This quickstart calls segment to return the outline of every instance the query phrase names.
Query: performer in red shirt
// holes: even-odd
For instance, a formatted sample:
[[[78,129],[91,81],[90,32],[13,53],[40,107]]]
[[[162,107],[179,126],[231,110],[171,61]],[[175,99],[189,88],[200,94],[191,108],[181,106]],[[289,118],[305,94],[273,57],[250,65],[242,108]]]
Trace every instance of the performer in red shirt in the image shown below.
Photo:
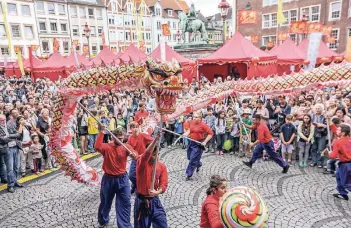
[[[351,142],[350,133],[351,129],[349,125],[343,124],[337,130],[340,132],[341,138],[334,141],[333,147],[333,151],[329,155],[329,159],[334,159],[339,158],[339,164],[336,172],[337,190],[340,194],[333,194],[334,197],[339,198],[346,200],[349,200],[348,193],[347,191],[351,192]]]
[[[137,228],[150,228],[151,226],[159,228],[168,228],[166,214],[164,209],[158,196],[166,191],[168,184],[168,175],[166,166],[161,162],[157,162],[158,159],[157,158],[158,154],[156,146],[160,138],[160,134],[157,134],[155,140],[150,144],[145,153],[140,156],[137,161],[136,171],[137,175],[136,184],[137,188],[137,192],[135,200],[134,209],[134,226]],[[156,161],[156,174],[155,181],[154,190],[151,189],[152,185],[152,181],[153,169]]]
[[[257,129],[258,138],[256,142],[252,143],[249,144],[251,148],[255,146],[252,157],[249,162],[243,161],[244,164],[249,167],[252,168],[252,166],[255,162],[261,155],[264,149],[267,152],[271,159],[277,163],[277,164],[283,168],[282,174],[283,173],[287,173],[289,168],[289,166],[275,150],[274,148],[274,144],[272,140],[272,137],[268,128],[264,120],[261,119],[261,115],[257,113],[254,117],[253,121],[254,125],[252,126],[242,123],[247,127],[253,129]]]
[[[189,128],[184,134],[184,136],[186,136],[197,141],[203,141],[201,145],[195,142],[191,141],[190,141],[188,146],[187,149],[187,157],[189,161],[189,163],[186,170],[186,180],[191,180],[191,178],[195,170],[198,172],[202,164],[200,160],[204,149],[208,141],[212,138],[214,133],[213,132],[208,125],[203,122],[202,119],[202,113],[198,112],[193,115],[194,120],[189,123]],[[205,139],[205,134],[207,134],[207,136]]]
[[[148,135],[144,133],[140,133],[139,130],[139,126],[137,122],[131,122],[129,126],[132,132],[132,135],[130,135],[127,143],[132,146],[135,151],[137,151],[137,155],[141,155],[145,153],[147,145],[153,141],[153,138]],[[134,159],[131,163],[129,171],[129,178],[132,182],[131,191],[132,195],[135,191],[136,185],[136,162]]]
[[[104,171],[104,173],[101,184],[100,199],[101,200],[98,211],[98,221],[101,227],[106,226],[109,221],[109,215],[114,197],[116,196],[115,206],[116,210],[117,226],[121,228],[132,228],[130,221],[131,205],[130,200],[131,196],[130,191],[130,186],[126,170],[126,166],[128,155],[135,159],[134,155],[137,154],[130,145],[126,144],[126,146],[135,154],[131,154],[116,140],[110,143],[103,143],[104,133],[104,129],[103,125],[95,143],[95,149],[101,153],[104,158],[102,167]],[[124,138],[124,133],[121,129],[117,129],[112,132],[122,142]]]
[[[223,228],[225,227],[221,221],[220,216],[219,210],[220,202],[219,202],[221,197],[226,193],[227,189],[227,183],[226,179],[222,178],[218,175],[213,175],[210,180],[210,185],[206,192],[207,193],[207,197],[203,203],[202,205],[200,227],[203,228]]]
[[[142,102],[140,102],[139,105],[139,111],[135,113],[135,121],[140,125],[142,125],[144,123],[144,119],[145,119],[149,116],[149,112],[147,112],[145,108],[145,104]]]

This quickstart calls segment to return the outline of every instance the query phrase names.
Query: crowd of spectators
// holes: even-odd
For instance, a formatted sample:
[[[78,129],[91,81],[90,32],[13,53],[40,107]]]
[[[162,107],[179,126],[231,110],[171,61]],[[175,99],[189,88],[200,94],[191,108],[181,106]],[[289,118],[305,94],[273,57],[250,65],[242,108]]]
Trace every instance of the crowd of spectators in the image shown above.
[[[215,153],[220,156],[226,154],[240,157],[251,156],[250,142],[254,141],[257,136],[256,132],[244,127],[241,122],[252,126],[252,116],[259,113],[266,121],[273,135],[276,150],[282,153],[283,158],[291,164],[295,159],[300,167],[304,167],[308,165],[322,167],[327,164],[328,166],[324,173],[333,173],[337,161],[328,161],[326,164],[328,143],[335,137],[335,128],[341,123],[351,124],[351,100],[349,88],[328,88],[326,89],[314,89],[290,96],[272,96],[230,97],[216,103],[202,110],[204,116],[203,120],[214,131],[215,136],[207,145],[206,153]],[[9,192],[15,192],[15,187],[24,187],[16,180],[31,173],[38,174],[46,169],[56,167],[55,160],[50,155],[48,144],[54,98],[61,83],[60,79],[54,83],[47,79],[39,79],[34,82],[25,77],[20,79],[0,78],[0,178],[2,184],[7,183]],[[92,112],[94,118],[88,115],[83,109],[78,109],[76,123],[72,128],[75,136],[72,142],[81,155],[95,152],[94,145],[98,132],[98,125],[95,118],[106,125],[110,131],[120,128],[129,133],[129,123],[135,121],[141,124],[148,115],[156,110],[155,100],[147,95],[144,89],[131,92],[115,90],[84,96],[80,103]],[[186,82],[183,97],[194,96],[198,90],[206,89],[212,85],[221,83],[226,80],[232,80],[230,76],[223,80],[220,76],[211,82],[202,75],[199,81]],[[165,128],[180,134],[186,131],[192,118],[191,114],[165,123]],[[176,140],[183,149],[188,144],[187,140],[177,140],[173,134],[166,132],[161,146],[171,149]],[[107,131],[104,138],[105,143],[112,139]],[[262,160],[269,160],[268,155],[262,154]]]

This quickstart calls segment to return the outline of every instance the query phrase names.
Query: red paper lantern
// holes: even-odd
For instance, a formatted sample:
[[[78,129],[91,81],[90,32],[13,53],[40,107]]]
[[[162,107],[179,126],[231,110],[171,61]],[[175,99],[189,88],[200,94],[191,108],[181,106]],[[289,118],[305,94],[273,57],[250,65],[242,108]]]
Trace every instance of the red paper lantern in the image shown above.
[[[303,64],[305,65],[309,65],[310,63],[310,61],[306,59],[307,60],[304,60]]]
[[[254,65],[254,66],[258,66],[257,65],[259,61],[259,57],[253,57],[251,61]]]

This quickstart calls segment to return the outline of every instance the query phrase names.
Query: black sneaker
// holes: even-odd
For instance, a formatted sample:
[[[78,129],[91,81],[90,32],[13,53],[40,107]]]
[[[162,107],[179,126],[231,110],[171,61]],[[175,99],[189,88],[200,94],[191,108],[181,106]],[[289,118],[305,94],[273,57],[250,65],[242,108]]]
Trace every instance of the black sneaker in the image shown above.
[[[332,195],[336,198],[343,199],[347,201],[349,200],[349,199],[348,195],[334,194]]]
[[[6,190],[10,193],[15,193],[15,191],[14,187],[10,187]]]
[[[331,171],[326,170],[322,173],[325,174],[333,174],[333,172]]]
[[[243,164],[250,168],[252,168],[252,163],[250,162],[243,161]]]
[[[287,173],[289,169],[290,166],[288,164],[285,168],[284,166],[282,173]]]
[[[192,180],[192,177],[187,176],[186,179],[186,181],[188,181]]]
[[[17,183],[16,182],[14,186],[19,188],[23,188],[24,186],[21,184]]]
[[[8,183],[7,180],[1,180],[2,185],[3,184],[7,184]]]
[[[196,172],[199,172],[200,171],[200,167],[196,169]]]
[[[26,175],[25,171],[24,173],[23,171],[21,174],[21,177],[25,177]]]
[[[98,227],[101,228],[106,228],[108,226],[108,222],[107,224],[101,225],[100,223]]]

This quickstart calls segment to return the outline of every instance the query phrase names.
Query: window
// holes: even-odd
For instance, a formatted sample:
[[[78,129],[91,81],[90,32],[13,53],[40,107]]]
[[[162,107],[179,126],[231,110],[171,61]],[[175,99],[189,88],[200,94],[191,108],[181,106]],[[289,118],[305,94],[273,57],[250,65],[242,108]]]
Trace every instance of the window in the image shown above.
[[[96,35],[96,27],[95,26],[91,26],[90,28],[91,32],[90,30],[90,35],[91,37],[95,37]]]
[[[156,15],[159,16],[161,15],[161,11],[160,8],[156,8]]]
[[[114,17],[112,16],[113,17],[109,17],[108,21],[109,19],[109,25],[114,25],[115,23]]]
[[[1,55],[9,55],[9,51],[8,47],[1,47]]]
[[[88,8],[88,12],[89,18],[94,18],[94,9],[90,8]]]
[[[287,19],[286,22],[283,23],[282,26],[288,25],[293,21],[297,21],[297,10],[292,10],[288,11],[284,11],[283,13],[286,19]]]
[[[57,23],[55,22],[50,22],[50,27],[51,33],[57,33]]]
[[[79,26],[77,25],[73,25],[72,28],[72,32],[74,36],[79,36]]]
[[[47,32],[46,23],[47,22],[39,22],[39,29],[40,33],[46,33]]]
[[[80,18],[85,18],[86,17],[86,13],[85,8],[79,8],[79,12]]]
[[[66,14],[65,5],[63,5],[59,4],[58,7],[58,11],[60,15],[65,15]]]
[[[275,46],[276,42],[276,37],[275,35],[273,36],[263,36],[262,39],[262,46],[268,46],[266,45],[270,42],[273,42]]]
[[[44,13],[44,3],[42,2],[36,2],[36,7],[37,13],[42,14]]]
[[[173,28],[176,29],[176,22],[173,22]]]
[[[290,38],[291,40],[296,42],[296,36],[297,38],[296,34],[290,34]]]
[[[99,48],[100,51],[103,50],[103,45],[100,45]]]
[[[7,10],[9,15],[17,15],[17,8],[16,4],[11,3],[7,3]]]
[[[20,30],[20,26],[18,25],[11,25],[12,35],[13,38],[19,38],[21,37]]]
[[[77,7],[75,6],[70,6],[70,13],[71,17],[77,17]]]
[[[5,37],[6,37],[6,32],[4,24],[0,24],[0,38]]]
[[[127,4],[127,11],[128,13],[132,12],[132,8],[131,4]]]
[[[102,9],[96,9],[96,13],[97,19],[102,20]]]
[[[65,41],[63,43],[63,51],[66,55],[69,51],[69,43]]]
[[[62,33],[67,33],[67,24],[66,23],[62,23],[60,24],[61,30]]]
[[[177,39],[176,34],[173,34],[173,40],[176,41]]]
[[[26,39],[33,39],[34,37],[33,30],[32,26],[24,26],[24,34]]]
[[[109,37],[111,41],[116,41],[116,36],[115,31],[111,31],[110,29],[109,33]]]
[[[348,28],[348,32],[347,35],[348,33],[348,37],[351,37],[351,28]]]
[[[21,8],[22,12],[22,16],[30,16],[31,14],[29,5],[22,5]]]
[[[160,31],[161,27],[161,22],[159,21],[157,21],[157,29],[159,29]]]
[[[329,48],[335,50],[338,48],[339,38],[339,29],[332,29],[331,36],[332,37],[336,38],[335,39],[335,42],[333,43],[329,43]]]
[[[262,28],[272,28],[277,26],[277,14],[275,13],[273,14],[266,14],[262,16]]]
[[[172,16],[172,10],[168,10],[168,16]]]
[[[275,13],[273,14],[271,14],[271,27],[276,27],[277,25],[277,14]]]
[[[48,41],[43,41],[41,42],[42,46],[42,49],[43,53],[49,53],[49,45]]]
[[[277,4],[278,0],[263,0],[263,6],[268,6]]]
[[[49,15],[50,14],[55,14],[55,7],[54,3],[48,3],[47,5]]]
[[[263,15],[262,24],[263,22],[262,27],[263,28],[269,28],[270,26],[270,15],[269,14],[267,15]]]
[[[98,27],[98,35],[101,36],[102,36],[103,31],[103,27]]]
[[[312,22],[316,22],[320,20],[320,6],[311,6],[309,7],[301,8],[301,18],[302,20],[304,15],[306,17],[308,21]]]
[[[340,19],[341,13],[341,3],[340,1],[338,2],[334,2],[330,3],[329,18],[329,20],[336,20]]]
[[[94,44],[92,46],[92,54],[96,55],[97,53],[97,46],[98,45]]]

